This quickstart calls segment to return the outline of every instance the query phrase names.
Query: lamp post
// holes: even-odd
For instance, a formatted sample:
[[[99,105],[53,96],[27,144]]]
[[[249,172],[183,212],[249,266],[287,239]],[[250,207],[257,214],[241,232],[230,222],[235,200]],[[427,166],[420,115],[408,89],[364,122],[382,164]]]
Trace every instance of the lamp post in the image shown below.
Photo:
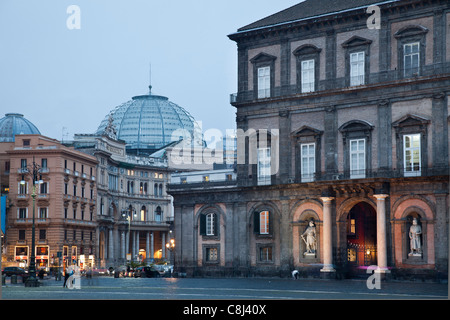
[[[169,243],[166,243],[166,247],[167,249],[170,253],[170,258],[172,266],[172,269],[168,269],[170,270],[170,275],[172,275],[173,268],[175,260],[175,250],[174,252],[175,246],[175,239],[171,238]],[[173,256],[172,254],[173,251]],[[173,259],[173,263],[172,261]]]
[[[121,211],[122,218],[127,219],[128,221],[128,245],[129,243],[130,245],[131,237],[131,231],[130,233],[131,225],[131,219],[132,217],[136,217],[136,212],[132,206],[130,204],[129,208]],[[129,244],[128,246],[126,249],[126,254],[127,254],[129,247]],[[130,258],[133,259],[133,257]],[[131,255],[132,256],[133,252]]]
[[[30,261],[29,270],[29,276],[25,283],[25,287],[38,287],[40,284],[36,277],[35,252],[35,208],[36,188],[43,182],[40,175],[41,171],[41,167],[36,164],[33,156],[33,164],[29,167],[22,168],[22,172],[31,176],[33,184],[32,189],[33,208],[32,229],[32,240]],[[24,180],[24,176],[22,176],[22,180],[20,182],[21,185],[25,185],[26,181]]]

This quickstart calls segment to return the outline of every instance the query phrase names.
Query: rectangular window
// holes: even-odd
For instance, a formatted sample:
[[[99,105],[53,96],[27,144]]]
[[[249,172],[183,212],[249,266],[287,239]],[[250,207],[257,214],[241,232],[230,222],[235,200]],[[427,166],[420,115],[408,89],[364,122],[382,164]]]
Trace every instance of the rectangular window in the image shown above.
[[[19,230],[19,240],[25,240],[26,238],[26,231],[24,230]]]
[[[218,259],[218,249],[216,248],[206,248],[206,261],[217,261]]]
[[[27,208],[19,208],[18,211],[18,218],[21,219],[26,219],[27,217]]]
[[[19,194],[23,195],[27,194],[27,188],[28,184],[26,181],[25,184],[19,183]]]
[[[260,213],[260,234],[269,234],[269,211],[263,211],[261,212]]]
[[[404,44],[404,75],[405,77],[409,77],[420,74],[419,73],[420,61],[420,54],[419,50],[420,48],[420,44],[421,43],[418,42],[414,43]]]
[[[41,160],[41,168],[46,169],[47,169],[47,160],[48,159],[44,158],[42,159]]]
[[[27,159],[21,159],[21,168],[22,170],[27,168]]]
[[[46,219],[48,216],[48,208],[39,208],[39,219]]]
[[[257,173],[258,185],[270,185],[271,183],[271,152],[270,148],[259,148],[257,152],[258,161],[257,168]]]
[[[309,182],[314,180],[315,168],[315,143],[310,143],[306,144],[301,144],[301,181],[304,182]]]
[[[267,262],[272,261],[272,247],[260,247],[260,261],[265,262]]]
[[[261,67],[263,68],[258,68],[258,97],[259,99],[263,98],[267,98],[270,97],[270,67]]]
[[[206,217],[206,235],[210,236],[215,235],[215,231],[214,229],[215,223],[214,219],[215,220],[214,214],[208,214]]]
[[[421,145],[420,141],[421,135],[419,134],[413,134],[409,135],[404,135],[404,176],[419,176],[421,173]]]
[[[42,230],[39,230],[39,240],[45,240],[46,238],[46,232],[45,228],[44,230],[40,229]]]
[[[44,182],[40,184],[40,194],[47,194],[48,192],[48,182]]]
[[[366,82],[364,81],[365,71],[365,53],[363,52],[357,52],[355,53],[351,53],[350,56],[350,86],[355,86],[362,85]]]
[[[302,93],[313,92],[314,90],[315,79],[314,60],[306,60],[301,62],[301,83]]]
[[[350,140],[350,178],[365,178],[366,161],[365,148],[365,139],[357,139],[355,140]]]

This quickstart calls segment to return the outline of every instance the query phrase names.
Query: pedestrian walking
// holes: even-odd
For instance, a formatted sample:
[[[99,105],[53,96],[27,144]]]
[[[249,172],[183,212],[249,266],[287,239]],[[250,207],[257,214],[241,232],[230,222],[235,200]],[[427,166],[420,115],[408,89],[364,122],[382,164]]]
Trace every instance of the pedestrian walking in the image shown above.
[[[72,268],[70,267],[68,268],[67,268],[65,272],[64,279],[63,287],[67,287],[67,281],[70,276],[72,272]]]

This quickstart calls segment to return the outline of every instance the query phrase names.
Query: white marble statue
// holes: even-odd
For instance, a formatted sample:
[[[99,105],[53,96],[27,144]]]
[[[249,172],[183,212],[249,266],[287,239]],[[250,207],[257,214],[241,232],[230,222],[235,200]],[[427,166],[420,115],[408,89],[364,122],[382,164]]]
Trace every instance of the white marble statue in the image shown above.
[[[418,223],[417,218],[413,218],[413,224],[410,228],[409,232],[410,244],[410,255],[418,255],[422,253],[421,241],[421,237],[422,231],[421,227]]]
[[[315,253],[316,249],[316,229],[313,221],[310,221],[308,227],[305,231],[301,236],[306,245],[306,250],[305,254],[311,254]],[[305,236],[306,234],[306,238],[305,240]]]

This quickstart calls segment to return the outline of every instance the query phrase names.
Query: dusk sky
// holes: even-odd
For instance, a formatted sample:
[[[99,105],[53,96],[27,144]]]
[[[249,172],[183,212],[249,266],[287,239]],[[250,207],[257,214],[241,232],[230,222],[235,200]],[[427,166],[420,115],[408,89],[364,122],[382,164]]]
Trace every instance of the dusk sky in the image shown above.
[[[220,1],[206,0],[184,1],[180,0],[166,1],[140,0],[121,1],[101,0],[19,0],[0,0],[0,119],[7,113],[20,113],[36,125],[43,135],[60,140],[71,140],[74,133],[93,133],[107,114],[117,106],[137,95],[148,94],[150,63],[153,93],[166,96],[173,102],[186,109],[197,121],[201,121],[204,131],[210,128],[218,129],[225,134],[226,129],[235,129],[235,108],[229,104],[229,94],[237,92],[237,45],[227,37],[239,28],[296,4],[299,0]],[[72,16],[66,10],[71,4],[80,7],[80,29],[69,30],[65,22]]]

